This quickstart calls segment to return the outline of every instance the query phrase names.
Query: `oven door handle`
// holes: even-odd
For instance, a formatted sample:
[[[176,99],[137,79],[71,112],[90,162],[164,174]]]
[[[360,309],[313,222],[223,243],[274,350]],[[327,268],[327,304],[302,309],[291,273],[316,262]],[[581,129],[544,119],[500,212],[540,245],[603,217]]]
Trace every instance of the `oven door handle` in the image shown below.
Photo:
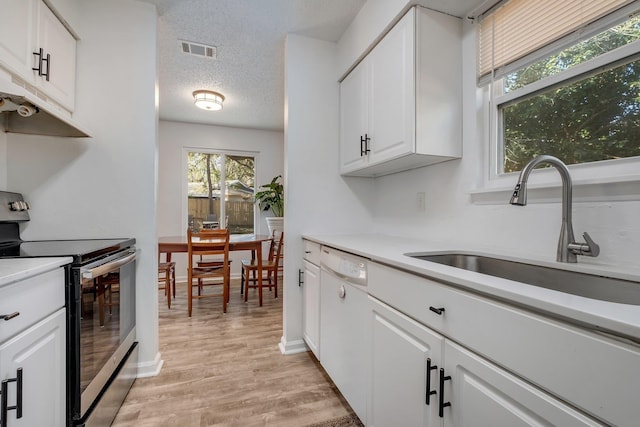
[[[125,256],[118,258],[114,260],[90,269],[81,269],[81,274],[84,279],[93,279],[115,270],[135,260],[137,255],[135,250],[131,252],[127,252]]]

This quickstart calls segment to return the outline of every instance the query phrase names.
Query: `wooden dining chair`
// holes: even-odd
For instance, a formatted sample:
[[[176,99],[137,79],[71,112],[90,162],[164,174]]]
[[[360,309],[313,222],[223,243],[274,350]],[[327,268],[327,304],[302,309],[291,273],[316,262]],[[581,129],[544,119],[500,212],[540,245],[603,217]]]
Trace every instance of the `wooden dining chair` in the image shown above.
[[[202,298],[218,296],[222,296],[223,300],[223,312],[226,313],[229,299],[230,276],[229,271],[229,234],[227,229],[215,230],[219,233],[212,233],[213,230],[194,232],[188,228],[187,232],[188,254],[188,279],[187,284],[188,292],[188,316],[191,317],[192,313],[192,300],[195,298]],[[198,261],[201,256],[218,256],[222,258],[221,263],[209,266],[198,266]],[[205,294],[202,288],[209,285],[213,285],[222,286],[222,293],[216,294]],[[193,289],[195,285],[199,291],[198,295],[193,295]]]
[[[278,230],[274,230],[270,242],[270,246],[267,259],[262,260],[262,272],[263,278],[262,282],[266,281],[268,284],[260,286],[260,282],[257,275],[258,271],[258,264],[257,259],[246,260],[242,260],[242,265],[241,288],[245,288],[244,297],[246,303],[248,300],[248,290],[251,288],[258,288],[259,305],[262,306],[262,287],[268,286],[270,291],[274,287],[274,297],[278,299],[278,272],[283,244],[283,232]]]
[[[163,286],[158,289],[164,290],[167,297],[167,305],[169,310],[171,307],[171,302],[172,296],[175,300],[176,291],[175,276],[175,271],[176,263],[172,261],[170,262],[162,262],[159,253],[158,262],[158,281],[160,286]]]
[[[219,256],[212,256],[200,255],[199,259],[197,262],[197,267],[219,267],[223,265],[224,261],[223,257]],[[214,237],[214,238],[223,236],[228,233],[227,229],[215,228],[217,229],[201,229],[199,233],[203,238],[208,237]],[[203,288],[202,279],[198,279],[198,295],[202,295],[201,294]],[[227,262],[229,263],[229,275],[232,261],[230,258]]]

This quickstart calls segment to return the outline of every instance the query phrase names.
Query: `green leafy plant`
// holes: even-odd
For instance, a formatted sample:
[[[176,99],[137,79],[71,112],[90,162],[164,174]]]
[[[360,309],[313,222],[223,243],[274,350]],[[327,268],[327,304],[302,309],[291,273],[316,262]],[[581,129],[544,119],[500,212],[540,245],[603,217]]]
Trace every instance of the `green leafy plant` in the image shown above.
[[[284,216],[284,198],[283,185],[278,180],[282,177],[279,175],[274,177],[271,182],[260,187],[265,189],[255,193],[255,201],[261,210],[266,211],[271,210],[276,217],[280,217]]]

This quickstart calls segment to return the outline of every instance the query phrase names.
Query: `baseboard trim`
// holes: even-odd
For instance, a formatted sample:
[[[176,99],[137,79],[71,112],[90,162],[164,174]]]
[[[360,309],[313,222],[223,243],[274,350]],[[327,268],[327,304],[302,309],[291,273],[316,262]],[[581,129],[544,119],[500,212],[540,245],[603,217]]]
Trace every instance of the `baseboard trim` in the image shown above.
[[[295,354],[309,351],[305,343],[302,339],[293,341],[287,341],[283,335],[279,344],[279,348],[282,354],[287,355]]]
[[[158,352],[155,357],[152,361],[147,361],[139,362],[137,366],[137,377],[140,378],[151,377],[156,376],[159,374],[164,362],[161,358],[160,352]]]

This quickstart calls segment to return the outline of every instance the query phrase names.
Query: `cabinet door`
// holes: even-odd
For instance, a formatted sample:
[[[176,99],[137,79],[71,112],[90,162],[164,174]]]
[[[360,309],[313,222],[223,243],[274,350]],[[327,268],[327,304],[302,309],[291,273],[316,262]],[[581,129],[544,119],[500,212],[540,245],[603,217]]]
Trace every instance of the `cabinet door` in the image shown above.
[[[583,414],[576,411],[558,400],[507,372],[477,355],[447,340],[444,348],[445,368],[444,375],[451,378],[443,382],[444,402],[450,402],[451,406],[444,409],[445,426],[465,427],[526,426],[600,426],[604,425]]]
[[[302,292],[304,304],[303,338],[315,356],[319,359],[320,317],[320,271],[319,267],[307,261],[303,261],[304,267],[303,274],[304,280]]]
[[[0,380],[15,378],[18,368],[22,369],[23,382],[22,407],[22,418],[16,419],[16,410],[9,410],[7,414],[7,426],[12,427],[25,427],[42,426],[61,427],[65,425],[66,412],[65,327],[65,309],[61,309],[20,334],[0,345]],[[8,406],[16,405],[16,382],[9,382],[8,387]]]
[[[0,9],[2,17],[2,23],[0,26],[0,64],[11,72],[16,73],[28,80],[32,76],[33,52],[34,38],[35,6],[36,2],[33,0],[0,0]]]
[[[340,172],[344,173],[362,168],[368,161],[367,156],[362,154],[361,138],[364,138],[367,131],[367,107],[366,98],[367,60],[365,59],[340,83]]]
[[[411,153],[415,151],[415,82],[414,47],[415,9],[411,9],[394,27],[373,50],[367,58],[370,64],[367,89],[368,99],[368,130],[371,140],[370,144],[369,163],[375,164]]]
[[[377,427],[410,426],[416,427],[441,425],[442,421],[438,415],[438,396],[427,392],[437,390],[437,369],[440,367],[444,338],[438,334],[369,296],[370,311],[372,326],[372,347],[371,384],[368,409],[368,425]]]
[[[39,86],[46,94],[68,110],[73,112],[75,99],[76,53],[76,40],[46,5],[40,2],[39,9],[38,48],[42,48],[45,56],[49,53],[49,62],[43,66],[49,76],[48,80],[44,77],[40,78]]]

